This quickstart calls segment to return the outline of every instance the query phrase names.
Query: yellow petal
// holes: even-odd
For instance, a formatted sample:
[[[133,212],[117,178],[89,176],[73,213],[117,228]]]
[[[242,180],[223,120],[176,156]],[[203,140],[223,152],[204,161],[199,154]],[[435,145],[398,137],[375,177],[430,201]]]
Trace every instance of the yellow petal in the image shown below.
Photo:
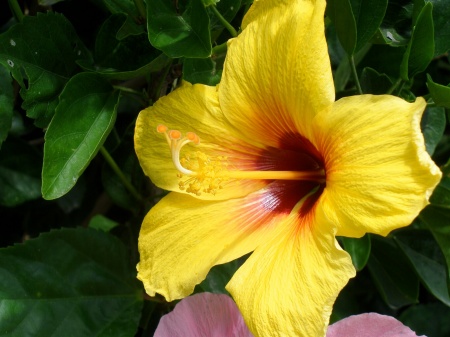
[[[282,336],[317,337],[324,337],[326,331],[333,304],[339,292],[355,273],[349,255],[339,247],[333,235],[334,230],[320,221],[315,221],[307,226],[301,226],[301,230],[297,232],[299,219],[297,214],[293,214],[278,225],[278,229],[269,240],[258,246],[249,258],[235,274],[227,286],[227,290],[231,293],[243,315],[246,322],[255,337]]]
[[[177,176],[178,172],[172,161],[170,149],[163,134],[157,132],[156,127],[162,124],[169,128],[178,130],[182,133],[195,132],[200,138],[200,144],[197,146],[189,144],[183,147],[182,156],[195,156],[195,151],[200,151],[212,157],[220,155],[227,156],[231,165],[240,169],[255,169],[249,166],[255,159],[257,149],[238,139],[232,137],[230,129],[224,120],[218,105],[216,88],[203,85],[192,85],[186,82],[182,86],[170,94],[161,98],[152,106],[142,111],[139,115],[136,123],[135,136],[135,149],[144,173],[159,187],[167,190],[187,193],[179,188],[180,180]],[[215,195],[204,193],[198,198],[219,200],[242,196],[258,189],[267,184],[262,181],[234,180],[226,183],[221,191]]]
[[[154,206],[144,219],[139,237],[139,245],[140,261],[138,265],[138,277],[143,283],[148,294],[152,296],[156,293],[162,294],[169,301],[187,296],[193,291],[194,287],[204,279],[212,266],[231,261],[250,252],[269,237],[275,226],[287,215],[281,212],[277,214],[261,201],[265,193],[257,192],[240,199],[234,199],[223,201],[214,201],[198,200],[191,196],[178,193],[171,193]]]
[[[428,203],[428,199],[441,177],[441,172],[426,152],[420,126],[421,117],[426,105],[422,98],[418,98],[414,104],[393,96],[379,96],[363,95],[343,98],[336,102],[331,113],[318,115],[314,126],[316,133],[313,142],[324,157],[327,175],[327,182],[320,204],[330,221],[338,226],[337,235],[359,237],[368,232],[386,235],[393,229],[408,225]]]
[[[328,109],[334,100],[334,88],[324,31],[324,10],[326,5],[324,0],[311,1],[305,0],[280,0],[275,1],[256,1],[245,18],[243,32],[236,38],[230,41],[222,79],[219,88],[219,102],[225,116],[237,129],[245,130],[245,136],[249,141],[253,139],[260,140],[264,139],[266,144],[277,147],[280,138],[290,133],[300,133],[308,138],[309,124],[317,112]]]

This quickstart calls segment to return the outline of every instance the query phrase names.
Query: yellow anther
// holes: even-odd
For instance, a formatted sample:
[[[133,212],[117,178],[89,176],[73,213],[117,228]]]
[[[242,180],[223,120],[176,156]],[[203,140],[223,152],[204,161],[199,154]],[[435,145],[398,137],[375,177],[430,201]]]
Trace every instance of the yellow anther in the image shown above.
[[[161,124],[157,126],[157,132],[161,133],[165,133],[168,129],[167,126]]]
[[[186,134],[186,138],[193,142],[193,143],[197,145],[200,141],[199,136],[192,132],[187,132]]]
[[[170,130],[168,133],[170,139],[172,139],[177,140],[181,138],[181,132],[177,130]]]

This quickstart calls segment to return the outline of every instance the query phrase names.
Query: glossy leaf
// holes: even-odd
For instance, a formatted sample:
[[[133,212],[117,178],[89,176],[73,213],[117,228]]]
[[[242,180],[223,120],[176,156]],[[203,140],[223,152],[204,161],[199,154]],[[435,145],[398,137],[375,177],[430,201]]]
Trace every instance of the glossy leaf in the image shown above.
[[[429,0],[433,5],[433,17],[434,27],[435,35],[434,33],[435,45],[435,56],[441,55],[445,53],[450,50],[450,19],[449,21],[450,13],[450,7],[447,1],[443,0]]]
[[[340,63],[335,73],[334,80],[335,82],[336,92],[343,91],[345,88],[351,76],[351,72],[350,63],[348,58],[344,58]],[[371,46],[367,43],[362,49],[355,53],[354,57],[355,65],[357,66],[370,50]]]
[[[398,245],[412,264],[418,276],[430,292],[437,298],[445,304],[450,306],[449,290],[447,286],[447,269],[445,260],[440,249],[432,235],[428,230],[406,230],[398,232],[394,236],[395,240]]]
[[[369,1],[363,0],[351,0],[352,11],[355,17],[357,36],[355,51],[356,52],[362,48],[373,36],[377,31],[381,24],[385,14],[387,8],[388,2],[387,0],[373,0]]]
[[[0,276],[2,283],[0,290],[0,303],[1,311],[0,330],[5,337],[32,336],[60,337],[68,334],[72,336],[124,337],[133,336],[137,330],[142,302],[141,288],[135,277],[135,267],[130,264],[126,249],[121,241],[108,234],[90,229],[79,228],[56,230],[43,234],[37,238],[18,245],[0,250]]]
[[[103,3],[108,9],[112,14],[117,14],[126,15],[126,20],[122,24],[116,35],[117,39],[121,40],[131,35],[138,35],[145,32],[145,20],[141,18],[138,10],[135,5],[135,1],[131,0],[122,0],[118,1],[114,0],[102,0]]]
[[[406,81],[413,77],[418,73],[424,71],[434,56],[434,33],[432,12],[433,8],[432,3],[427,3],[422,9],[418,17],[415,25],[413,29],[412,35],[400,66],[400,75],[402,79]]]
[[[361,238],[352,238],[342,237],[341,239],[343,243],[344,248],[350,255],[352,259],[353,264],[358,271],[363,269],[367,263],[370,255],[371,249],[371,240],[369,235],[366,235]]]
[[[187,81],[193,84],[196,83],[200,83],[213,86],[219,83],[222,73],[222,69],[217,67],[216,62],[210,58],[206,58],[204,59],[185,59],[183,66],[183,78]]]
[[[216,7],[219,13],[230,23],[238,12],[241,6],[241,0],[221,0],[216,3]],[[210,19],[210,27],[212,36],[214,41],[216,36],[223,31],[224,27],[216,15],[214,15],[211,9],[207,6],[207,11],[209,15]]]
[[[42,156],[30,145],[22,141],[17,140],[13,138],[8,138],[4,143],[0,153],[0,205],[10,207],[18,205],[30,200],[38,199],[41,195],[40,190],[41,181],[40,176],[42,165]]]
[[[93,229],[100,230],[105,232],[109,232],[112,229],[120,225],[118,223],[100,214],[98,214],[93,217],[92,218],[89,223],[89,227]]]
[[[11,73],[14,78],[21,86],[21,95],[24,101],[22,106],[26,110],[29,117],[36,119],[35,124],[41,127],[46,127],[54,114],[58,101],[58,96],[66,83],[78,70],[75,60],[90,59],[89,52],[78,37],[70,22],[62,15],[49,12],[45,14],[39,13],[36,17],[26,16],[22,23],[14,25],[6,32],[0,36],[0,61]]]
[[[443,208],[431,205],[426,208],[422,211],[420,215],[420,219],[431,231],[444,255],[446,261],[447,267],[447,278],[449,278],[450,276],[450,210],[447,208]]]
[[[382,297],[387,305],[395,309],[418,302],[419,280],[410,266],[399,250],[391,240],[387,239],[382,239],[372,235],[372,252],[368,264],[369,271]]]
[[[416,305],[409,308],[402,312],[399,318],[403,323],[415,331],[418,336],[439,337],[450,336],[450,320],[448,319],[450,316],[450,308],[438,302],[437,303],[423,304]]]
[[[44,160],[42,176],[42,196],[47,199],[55,199],[67,193],[75,184],[81,174],[95,156],[105,140],[114,124],[119,94],[118,92],[113,92],[112,86],[103,78],[91,73],[81,73],[70,80],[62,92],[56,113],[45,135]]]
[[[354,54],[357,41],[357,30],[355,18],[350,1],[351,0],[329,0],[327,3],[327,14],[331,19],[335,27],[337,35],[340,41],[342,46],[348,55],[352,55]]]
[[[119,40],[116,36],[118,31],[123,25],[127,17],[122,14],[115,14],[105,21],[97,35],[95,47],[94,60],[94,64],[90,64],[86,61],[78,63],[86,70],[94,71],[109,79],[125,80],[140,76],[145,76],[151,72],[160,70],[170,62],[169,58],[151,46],[145,34],[135,35]]]
[[[425,112],[422,118],[421,122],[421,126],[423,134],[425,139],[425,143],[427,152],[431,155],[433,154],[437,145],[441,139],[444,133],[446,122],[445,111],[443,107],[428,107]]]
[[[328,2],[328,6],[327,13],[330,17],[336,27],[336,31],[343,47],[348,55],[352,55],[363,47],[372,37],[377,31],[383,19],[387,6],[387,0],[375,0],[371,1],[355,0],[333,0]]]
[[[450,108],[450,87],[448,86],[441,85],[434,82],[429,74],[427,74],[427,86],[435,104],[446,108]]]
[[[439,184],[434,191],[430,199],[430,201],[433,207],[438,207],[444,209],[448,209],[450,212],[450,177],[448,176],[444,176]],[[450,164],[450,159],[449,162]]]
[[[143,186],[147,178],[143,175],[131,141],[125,141],[120,144],[118,148],[111,153],[111,155],[127,179],[135,186]],[[102,168],[101,177],[102,183],[105,190],[108,195],[115,204],[131,211],[136,211],[136,199],[130,194],[116,174],[106,162],[105,162]]]
[[[391,86],[392,82],[389,77],[385,74],[381,74],[371,68],[367,67],[363,69],[360,79],[361,86],[364,94],[382,94],[386,93]]]
[[[3,141],[7,138],[8,132],[10,130],[12,121],[14,100],[13,93],[12,80],[8,71],[0,64],[0,148]]]
[[[402,46],[406,46],[408,43],[408,39],[399,34],[393,27],[389,28],[384,27],[380,27],[378,31],[375,34],[372,40],[373,43],[381,44],[385,44],[396,47]]]
[[[188,57],[199,58],[208,57],[211,53],[211,42],[209,26],[209,17],[201,0],[190,0],[183,13],[178,13],[177,2],[162,0],[152,0],[147,3],[147,22],[148,36],[151,43],[155,48],[159,49],[171,58],[182,57]]]
[[[196,287],[196,292],[204,292],[221,293],[228,294],[225,287],[233,275],[242,264],[245,258],[241,258],[222,265],[214,266],[210,271],[207,276],[205,280]]]

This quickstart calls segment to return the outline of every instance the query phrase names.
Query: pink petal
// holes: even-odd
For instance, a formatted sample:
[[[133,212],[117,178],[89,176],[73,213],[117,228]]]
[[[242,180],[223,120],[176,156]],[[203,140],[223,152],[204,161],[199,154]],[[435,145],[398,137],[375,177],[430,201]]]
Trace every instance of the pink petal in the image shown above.
[[[402,324],[401,322],[390,316],[382,315],[375,313],[367,313],[348,317],[329,326],[326,337],[427,337],[425,336],[417,336],[414,331]]]
[[[162,317],[156,330],[154,337],[253,337],[245,324],[241,314],[233,300],[229,296],[221,294],[203,293],[199,293],[186,298],[179,302],[175,307],[173,311]]]

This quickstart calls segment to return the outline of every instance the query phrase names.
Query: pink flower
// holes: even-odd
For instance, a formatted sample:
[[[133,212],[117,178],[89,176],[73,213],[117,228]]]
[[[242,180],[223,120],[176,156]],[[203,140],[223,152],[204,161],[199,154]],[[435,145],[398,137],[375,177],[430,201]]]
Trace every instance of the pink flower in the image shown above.
[[[414,331],[413,331],[391,316],[382,315],[375,313],[367,313],[348,317],[337,322],[329,326],[326,337],[427,337],[425,336],[417,336]]]
[[[172,312],[162,317],[153,337],[254,337],[245,324],[242,316],[233,300],[228,295],[207,293],[199,293],[186,298],[180,301]],[[417,336],[413,331],[391,316],[382,315],[375,313],[366,313],[345,318],[329,326],[326,337],[427,337],[425,336]]]
[[[162,317],[156,330],[154,337],[235,337],[253,337],[245,324],[242,316],[235,303],[229,296],[223,294],[203,293],[193,295],[182,300],[177,304],[172,312]]]

